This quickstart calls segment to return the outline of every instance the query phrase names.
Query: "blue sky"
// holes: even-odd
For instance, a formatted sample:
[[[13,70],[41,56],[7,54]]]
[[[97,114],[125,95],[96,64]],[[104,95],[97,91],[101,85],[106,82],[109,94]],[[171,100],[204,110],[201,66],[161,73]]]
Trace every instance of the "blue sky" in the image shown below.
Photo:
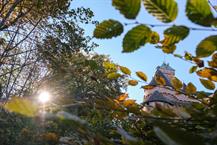
[[[160,49],[157,49],[151,45],[146,45],[138,50],[132,53],[122,53],[122,40],[127,31],[136,25],[126,26],[123,34],[116,38],[105,40],[99,40],[95,39],[94,41],[99,44],[99,47],[94,50],[101,54],[111,55],[109,56],[114,62],[129,68],[134,72],[138,71],[142,71],[146,73],[148,77],[148,81],[150,81],[155,71],[157,66],[162,64],[164,60],[172,66],[176,71],[176,76],[185,83],[192,82],[197,86],[198,90],[205,90],[203,86],[200,83],[197,76],[194,74],[189,74],[189,68],[193,65],[189,63],[169,55],[164,54]],[[107,19],[113,19],[118,20],[121,22],[133,22],[136,20],[128,20],[121,15],[111,4],[111,0],[73,0],[72,4],[72,8],[81,7],[89,8],[93,11],[95,15],[94,19],[100,22]],[[216,32],[198,31],[191,31],[189,36],[185,40],[180,42],[177,46],[175,53],[184,54],[184,51],[187,51],[195,55],[195,49],[198,43],[207,36],[216,34]],[[184,25],[191,27],[195,27],[199,28],[201,26],[193,24],[189,21],[185,15],[185,0],[177,0],[179,8],[179,12],[178,16],[176,20],[169,24]],[[142,6],[139,14],[136,19],[138,21],[141,23],[156,24],[163,24],[152,16],[146,12],[143,6]],[[143,98],[143,90],[138,87],[129,87],[128,91],[131,98],[135,99],[139,102],[142,102]],[[85,25],[84,28],[86,30],[86,34],[92,36],[94,25]],[[168,27],[155,27],[151,29],[161,33]],[[210,1],[216,1],[212,0]]]

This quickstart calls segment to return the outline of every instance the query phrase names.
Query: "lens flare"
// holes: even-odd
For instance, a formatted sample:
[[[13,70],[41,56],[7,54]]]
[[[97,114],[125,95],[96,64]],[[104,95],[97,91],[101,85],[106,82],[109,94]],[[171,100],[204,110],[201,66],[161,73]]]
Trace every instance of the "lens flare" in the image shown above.
[[[41,103],[45,103],[49,101],[50,99],[50,94],[48,92],[44,91],[40,93],[38,97],[38,99]]]

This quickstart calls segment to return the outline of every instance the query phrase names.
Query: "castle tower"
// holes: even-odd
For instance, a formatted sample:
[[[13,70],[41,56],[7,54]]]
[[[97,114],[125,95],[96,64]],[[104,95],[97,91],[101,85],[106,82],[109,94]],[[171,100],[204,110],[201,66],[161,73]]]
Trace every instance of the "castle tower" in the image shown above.
[[[158,66],[154,76],[148,86],[152,86],[147,89],[145,89],[144,102],[151,105],[159,104],[163,105],[161,104],[172,106],[178,106],[189,105],[193,102],[198,102],[197,100],[189,98],[184,92],[185,90],[185,86],[186,86],[183,82],[183,88],[178,92],[175,90],[171,82],[172,78],[175,77],[175,71],[171,66],[170,68],[169,64],[164,63],[160,66]],[[160,85],[156,82],[156,76],[160,77],[165,80],[165,84],[164,86]]]

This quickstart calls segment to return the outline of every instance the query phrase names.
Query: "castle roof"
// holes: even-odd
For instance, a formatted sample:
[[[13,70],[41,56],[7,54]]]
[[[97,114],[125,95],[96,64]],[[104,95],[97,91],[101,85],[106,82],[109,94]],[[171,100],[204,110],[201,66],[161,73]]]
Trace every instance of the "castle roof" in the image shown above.
[[[155,74],[155,75],[152,79],[150,83],[148,84],[152,86],[157,86],[158,85],[155,79],[155,76],[158,76],[162,77],[165,81],[166,82],[165,86],[168,86],[173,87],[171,83],[171,82],[170,78],[166,75],[160,70],[158,69]]]
[[[165,63],[165,61],[162,65],[157,67],[157,69],[162,68],[160,69],[165,69],[170,71],[174,71],[176,70],[172,68],[169,64],[170,63]]]
[[[144,90],[146,91],[145,102],[149,103],[150,102],[161,102],[166,103],[172,105],[182,105],[191,104],[191,102],[198,102],[194,100],[196,99],[191,99],[184,95],[186,85],[183,82],[183,86],[179,93],[183,94],[182,95],[178,95],[171,82],[171,80],[174,76],[175,78],[175,71],[171,66],[170,68],[169,64],[163,63],[162,65],[157,67],[157,69],[155,73],[155,75],[149,84],[151,86],[155,86],[153,90]],[[163,85],[163,89],[158,89],[160,88],[157,86],[159,86],[155,79],[156,76],[158,76],[162,77],[165,81],[165,88]],[[162,86],[160,87],[162,88]]]

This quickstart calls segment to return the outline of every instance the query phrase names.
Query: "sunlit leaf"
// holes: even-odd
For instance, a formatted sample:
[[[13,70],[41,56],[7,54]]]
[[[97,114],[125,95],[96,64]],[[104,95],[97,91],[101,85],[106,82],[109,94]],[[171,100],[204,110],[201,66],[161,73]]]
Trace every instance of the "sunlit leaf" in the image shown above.
[[[163,46],[162,49],[163,52],[168,54],[173,53],[176,49],[176,45],[173,45],[169,46]]]
[[[145,8],[150,14],[154,16],[159,20],[165,23],[168,23],[174,21],[176,18],[178,13],[178,9],[177,4],[175,0],[162,0],[164,1],[160,0],[143,0],[143,1]]]
[[[137,16],[140,9],[141,4],[141,0],[112,0],[112,4],[116,9],[120,11],[120,13],[124,15],[125,17],[129,19],[133,19],[137,17],[135,16]]]
[[[166,85],[166,82],[164,78],[158,75],[155,76],[155,82],[156,80],[157,84],[165,86],[163,85]]]
[[[186,51],[184,56],[186,60],[192,60],[193,59],[191,54],[187,52]]]
[[[128,67],[119,66],[122,73],[123,71],[124,74],[131,75],[131,73],[130,69],[126,68]]]
[[[151,32],[151,36],[149,42],[149,43],[154,44],[158,43],[160,41],[160,37],[158,33],[154,31]]]
[[[121,74],[114,72],[110,73],[107,75],[108,80],[109,79],[118,79],[121,75]]]
[[[117,66],[113,63],[106,61],[104,62],[103,63],[103,67],[106,69],[110,69],[117,70]]]
[[[164,32],[164,37],[166,38],[162,41],[162,45],[167,46],[173,45],[177,43],[181,40],[185,39],[188,36],[189,32],[189,28],[185,26],[175,26],[175,25],[171,27],[166,29]]]
[[[151,32],[150,28],[145,25],[139,25],[137,26],[132,29],[128,31],[123,40],[123,52],[132,52],[138,49],[142,46],[144,46],[147,42],[150,36],[151,36]]]
[[[144,86],[140,87],[144,89],[146,90],[149,90],[154,88],[155,87],[150,85],[146,85]]]
[[[135,100],[129,99],[127,101],[126,99],[123,103],[124,106],[127,107],[131,106],[135,104]]]
[[[182,83],[178,78],[174,77],[175,78],[172,78],[171,82],[173,86],[176,90],[180,90],[182,88],[183,84]]]
[[[186,10],[186,14],[189,19],[194,23],[204,26],[211,26],[214,20],[215,20],[212,13],[209,5],[207,0],[187,0]]]
[[[7,111],[18,113],[29,117],[33,117],[36,116],[39,110],[39,106],[32,101],[26,98],[22,98],[14,97],[6,103],[3,107],[5,108],[3,109],[9,110]]]
[[[136,80],[130,80],[129,79],[128,84],[132,86],[136,86],[138,83],[138,81]]]
[[[202,83],[204,87],[208,89],[213,90],[215,89],[215,85],[212,81],[203,79],[200,79],[201,84]]]
[[[123,25],[119,22],[115,20],[109,19],[111,20],[106,20],[97,25],[94,31],[94,37],[102,39],[115,37],[120,35],[123,31]]]
[[[210,36],[201,41],[197,46],[196,51],[197,58],[198,57],[207,57],[211,55],[217,50],[217,35],[212,35],[214,36]]]
[[[137,73],[136,71],[136,75],[141,79],[145,81],[147,81],[147,77],[146,74],[140,71],[138,71]]]
[[[128,98],[128,94],[127,93],[123,93],[125,94],[120,94],[122,95],[118,96],[117,100],[119,101],[123,101],[127,99],[125,98]]]
[[[204,68],[202,69],[197,71],[197,75],[201,77],[211,79],[209,80],[217,81],[217,71],[215,69],[211,68]]]
[[[188,94],[195,94],[197,90],[195,86],[194,87],[194,83],[193,85],[190,81],[190,83],[188,83],[185,89],[185,92]]]
[[[193,73],[196,72],[197,68],[197,66],[193,66],[189,69],[189,73]]]

